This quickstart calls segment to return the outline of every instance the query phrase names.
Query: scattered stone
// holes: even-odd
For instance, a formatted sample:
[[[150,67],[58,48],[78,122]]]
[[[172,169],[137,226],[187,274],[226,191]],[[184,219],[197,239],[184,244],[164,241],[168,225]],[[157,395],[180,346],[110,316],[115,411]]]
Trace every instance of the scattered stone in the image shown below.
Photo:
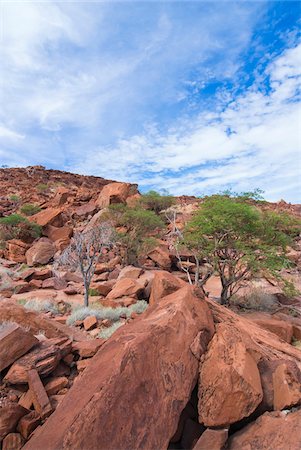
[[[58,393],[61,389],[65,388],[68,384],[68,379],[65,377],[58,377],[51,380],[45,385],[45,389],[48,396],[50,396]]]
[[[98,322],[97,318],[94,316],[89,316],[85,318],[83,322],[84,328],[87,331],[91,330],[97,326]]]
[[[33,403],[33,400],[32,395],[30,390],[28,390],[24,393],[23,393],[19,400],[18,404],[26,409],[30,409]]]
[[[51,373],[55,369],[59,362],[61,358],[61,354],[60,349],[57,345],[51,345],[46,341],[40,342],[40,344],[25,355],[13,363],[15,364],[12,365],[4,378],[5,381],[12,384],[21,384],[27,383],[27,374],[29,370],[34,369],[42,376],[45,376]]]
[[[14,432],[17,424],[21,417],[27,414],[28,410],[24,408],[16,403],[7,403],[0,406],[0,443],[3,438],[10,433]]]
[[[33,347],[38,344],[38,340],[30,333],[16,324],[10,323],[0,331],[0,371],[8,367],[12,364],[18,359],[29,351]]]
[[[98,339],[94,340],[90,340],[81,342],[77,342],[73,343],[72,347],[72,351],[78,353],[80,357],[85,358],[89,358],[95,355],[99,348],[104,344],[105,340],[101,339]]]
[[[2,450],[19,450],[21,449],[23,445],[23,441],[22,436],[18,433],[9,433],[4,439],[2,443]]]
[[[51,414],[52,410],[46,391],[42,383],[38,373],[35,369],[31,369],[33,370],[29,370],[27,375],[29,388],[32,394],[34,409],[40,416],[43,419],[47,417]]]
[[[28,439],[32,432],[40,425],[41,421],[41,419],[39,415],[36,411],[31,411],[30,413],[22,417],[18,424],[17,429],[20,432],[24,439]]]

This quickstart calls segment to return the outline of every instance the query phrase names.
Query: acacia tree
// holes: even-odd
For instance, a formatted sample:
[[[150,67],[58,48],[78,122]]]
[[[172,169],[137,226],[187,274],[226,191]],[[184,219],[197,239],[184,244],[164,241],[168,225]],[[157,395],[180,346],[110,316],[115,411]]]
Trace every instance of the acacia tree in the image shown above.
[[[85,293],[84,296],[84,302],[85,306],[89,306],[89,290],[92,278],[94,274],[97,262],[99,261],[103,253],[103,249],[112,247],[114,240],[114,231],[109,223],[103,223],[98,226],[92,228],[86,232],[76,233],[71,240],[70,244],[62,253],[57,261],[57,265],[67,267],[73,270],[75,270],[79,268],[83,279]]]
[[[278,214],[274,212],[262,211],[239,197],[234,198],[224,195],[216,195],[205,199],[200,208],[187,226],[184,235],[184,241],[187,246],[195,251],[200,261],[206,261],[209,277],[214,273],[218,273],[222,284],[221,303],[226,305],[231,298],[253,274],[262,271],[266,273],[273,273],[290,263],[285,255],[285,250],[292,240],[292,236],[300,231],[300,222],[285,214]]]
[[[125,264],[130,264],[137,265],[139,255],[148,239],[149,234],[160,230],[164,225],[160,217],[150,210],[145,210],[138,205],[133,208],[120,204],[111,205],[107,213],[104,217],[111,221],[112,225],[118,230],[118,239],[124,250],[124,260]]]

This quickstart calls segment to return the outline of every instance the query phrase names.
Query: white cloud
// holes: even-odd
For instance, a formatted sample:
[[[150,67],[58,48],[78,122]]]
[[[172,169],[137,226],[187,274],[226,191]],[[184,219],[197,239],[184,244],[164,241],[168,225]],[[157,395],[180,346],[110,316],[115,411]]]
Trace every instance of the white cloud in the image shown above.
[[[76,169],[80,171],[99,172],[114,178],[137,181],[140,185],[151,185],[158,188],[166,188],[176,194],[199,194],[209,190],[218,190],[233,184],[236,189],[248,190],[257,187],[265,188],[269,199],[274,200],[287,195],[295,201],[300,201],[301,158],[300,153],[300,127],[301,111],[300,104],[296,100],[301,87],[300,68],[299,61],[301,50],[301,45],[288,50],[269,65],[266,71],[270,77],[272,89],[266,94],[252,87],[232,102],[218,115],[212,116],[204,114],[189,124],[185,121],[181,123],[178,130],[164,135],[153,133],[149,135],[135,136],[128,140],[120,141],[118,147],[94,149]],[[144,176],[145,170],[153,174],[151,178]],[[234,134],[226,133],[229,127]],[[165,171],[174,171],[167,175]]]

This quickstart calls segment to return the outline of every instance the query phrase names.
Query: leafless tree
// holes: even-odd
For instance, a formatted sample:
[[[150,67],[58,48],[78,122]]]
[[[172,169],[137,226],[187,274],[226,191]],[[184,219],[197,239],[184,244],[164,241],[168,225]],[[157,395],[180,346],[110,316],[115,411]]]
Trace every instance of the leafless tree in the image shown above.
[[[69,246],[64,250],[57,261],[57,265],[60,266],[68,267],[72,270],[75,270],[79,268],[82,276],[85,290],[84,301],[85,306],[89,306],[89,290],[92,278],[94,274],[97,262],[99,261],[105,248],[111,248],[114,241],[114,231],[109,223],[103,223],[100,225],[92,228],[85,232],[75,234],[71,241]]]

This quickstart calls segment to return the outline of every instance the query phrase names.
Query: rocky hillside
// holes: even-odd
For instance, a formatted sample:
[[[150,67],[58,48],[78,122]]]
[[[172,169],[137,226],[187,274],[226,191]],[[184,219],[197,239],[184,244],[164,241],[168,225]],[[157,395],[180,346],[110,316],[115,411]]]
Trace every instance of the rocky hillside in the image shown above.
[[[301,448],[301,304],[300,289],[301,250],[299,236],[286,253],[292,264],[283,266],[279,275],[296,286],[290,292],[263,273],[248,281],[227,308],[219,303],[221,287],[219,277],[213,274],[203,289],[194,285],[197,263],[188,249],[174,247],[175,229],[182,230],[202,201],[192,197],[178,197],[172,206],[174,221],[165,220],[163,229],[148,227],[145,232],[152,245],[144,248],[135,266],[124,262],[124,243],[103,248],[90,284],[90,304],[83,308],[85,287],[80,271],[61,266],[57,262],[76,234],[93,230],[107,212],[110,205],[119,205],[114,211],[121,215],[120,205],[135,205],[140,196],[136,185],[35,167],[0,170],[0,212],[2,228],[0,258],[0,438],[2,450],[119,449],[272,450],[297,449]],[[300,218],[300,205],[281,203],[261,203],[259,208],[276,212],[283,211]],[[141,238],[137,228],[118,224],[118,232],[131,235],[132,243]],[[143,218],[153,217],[144,213]],[[133,214],[130,220],[138,220]]]

